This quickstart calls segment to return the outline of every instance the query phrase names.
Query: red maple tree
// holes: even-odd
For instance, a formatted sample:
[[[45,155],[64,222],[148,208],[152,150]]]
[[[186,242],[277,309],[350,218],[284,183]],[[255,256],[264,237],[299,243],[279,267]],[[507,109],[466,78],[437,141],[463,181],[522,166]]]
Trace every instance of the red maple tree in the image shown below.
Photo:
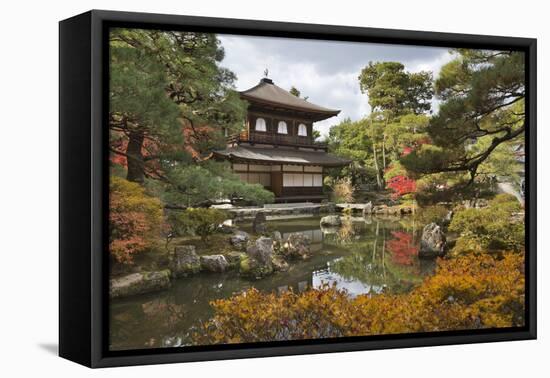
[[[413,193],[416,191],[416,181],[404,175],[397,175],[388,180],[387,184],[388,188],[393,189],[392,198],[395,199],[406,194]]]

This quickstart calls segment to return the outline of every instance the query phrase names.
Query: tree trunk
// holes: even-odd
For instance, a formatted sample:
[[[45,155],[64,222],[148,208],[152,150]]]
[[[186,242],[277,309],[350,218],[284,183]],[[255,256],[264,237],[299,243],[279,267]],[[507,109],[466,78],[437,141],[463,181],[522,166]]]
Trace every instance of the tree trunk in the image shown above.
[[[387,169],[386,160],[386,150],[385,146],[386,136],[386,132],[389,121],[389,116],[387,116],[385,122],[383,134],[382,146],[383,162],[383,170],[385,171],[386,167]]]
[[[384,134],[382,142],[382,150],[383,168],[384,172],[387,167],[386,162],[386,154],[385,143],[386,135]]]
[[[376,172],[376,174],[377,184],[380,191],[382,188],[382,184],[380,176],[380,169],[378,163],[375,143],[373,141],[373,155]]]
[[[129,140],[126,153],[127,157],[127,180],[134,182],[140,183],[144,183],[144,158],[142,152],[144,137],[142,133],[132,131],[129,134]]]
[[[371,136],[372,140],[373,156],[375,167],[377,173],[376,174],[377,183],[379,190],[383,189],[382,183],[380,175],[380,169],[378,163],[377,156],[375,139],[374,134],[374,126],[371,118]]]

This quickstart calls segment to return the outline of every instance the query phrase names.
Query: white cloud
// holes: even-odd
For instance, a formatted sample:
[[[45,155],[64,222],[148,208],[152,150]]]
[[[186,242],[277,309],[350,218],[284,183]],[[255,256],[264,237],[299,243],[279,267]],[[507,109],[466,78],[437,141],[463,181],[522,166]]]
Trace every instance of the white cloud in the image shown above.
[[[257,84],[263,75],[265,69],[269,69],[269,77],[279,86],[288,90],[293,86],[299,89],[303,96],[309,96],[308,101],[327,107],[341,110],[339,116],[315,123],[315,128],[327,136],[330,127],[349,117],[353,120],[358,120],[369,114],[368,97],[360,91],[358,77],[360,70],[370,61],[401,61],[409,71],[430,70],[436,76],[443,65],[451,59],[451,55],[445,48],[431,48],[423,47],[340,42],[311,41],[277,38],[219,35],[226,54],[222,64],[236,73],[238,79],[236,85],[239,91],[245,90]]]

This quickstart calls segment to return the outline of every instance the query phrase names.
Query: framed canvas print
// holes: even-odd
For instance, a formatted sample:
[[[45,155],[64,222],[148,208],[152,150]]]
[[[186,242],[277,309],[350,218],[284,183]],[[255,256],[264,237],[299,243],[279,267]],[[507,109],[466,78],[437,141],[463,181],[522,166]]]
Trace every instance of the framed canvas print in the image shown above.
[[[532,39],[101,11],[92,11],[60,22],[60,356],[91,367],[98,367],[529,339],[536,338],[536,168],[536,41]]]

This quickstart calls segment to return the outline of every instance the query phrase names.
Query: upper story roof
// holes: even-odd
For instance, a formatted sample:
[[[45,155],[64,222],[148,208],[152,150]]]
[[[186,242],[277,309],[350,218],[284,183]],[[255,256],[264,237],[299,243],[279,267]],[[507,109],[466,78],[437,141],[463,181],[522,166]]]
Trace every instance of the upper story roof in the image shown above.
[[[269,106],[282,109],[306,113],[310,114],[311,118],[315,121],[326,119],[339,114],[340,110],[330,109],[312,103],[293,95],[279,86],[275,85],[271,79],[263,78],[259,84],[247,90],[240,92],[241,98],[253,103]]]

